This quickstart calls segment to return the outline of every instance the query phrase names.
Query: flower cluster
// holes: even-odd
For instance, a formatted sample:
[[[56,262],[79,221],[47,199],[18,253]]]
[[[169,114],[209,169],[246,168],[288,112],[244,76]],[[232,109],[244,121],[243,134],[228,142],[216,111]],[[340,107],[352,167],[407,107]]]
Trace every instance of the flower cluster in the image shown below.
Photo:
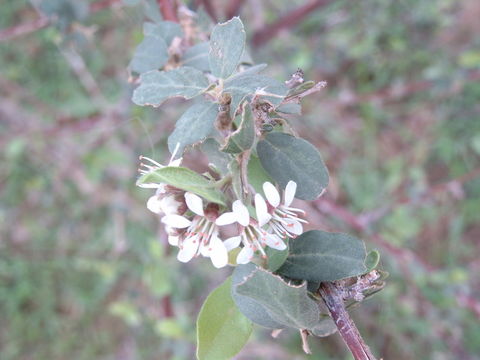
[[[233,201],[231,211],[220,213],[219,205],[212,203],[205,203],[201,197],[191,192],[185,192],[172,186],[160,183],[141,184],[142,187],[157,188],[156,192],[147,202],[147,208],[156,214],[165,214],[161,219],[168,234],[168,241],[170,245],[179,247],[177,259],[182,262],[187,262],[200,255],[211,259],[213,265],[218,269],[228,264],[228,252],[241,247],[235,260],[239,264],[245,264],[251,261],[256,253],[266,258],[265,246],[280,250],[286,249],[285,238],[300,235],[303,231],[302,223],[307,222],[298,215],[305,214],[303,210],[291,207],[296,190],[296,183],[291,181],[287,184],[282,201],[280,194],[274,185],[269,182],[262,184],[266,200],[260,194],[256,194],[254,200],[254,210],[256,218],[252,217],[246,205],[240,200]],[[220,237],[220,227],[236,224],[238,234],[223,241]],[[142,164],[144,169],[139,171],[145,174],[164,167],[150,159],[142,157],[153,165]],[[169,166],[180,166],[181,159],[169,162]]]

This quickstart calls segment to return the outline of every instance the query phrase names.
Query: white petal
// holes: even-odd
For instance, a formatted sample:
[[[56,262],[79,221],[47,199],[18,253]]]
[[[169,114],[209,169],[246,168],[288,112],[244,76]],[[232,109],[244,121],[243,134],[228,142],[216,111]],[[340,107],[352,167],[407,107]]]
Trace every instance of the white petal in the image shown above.
[[[205,257],[210,257],[209,247],[207,243],[207,245],[204,245],[203,242],[200,246],[200,254]]]
[[[224,246],[226,247],[227,251],[230,251],[236,248],[240,245],[241,239],[240,235],[226,239],[224,242]]]
[[[180,262],[184,262],[185,263],[191,260],[196,254],[198,250],[199,243],[198,236],[192,236],[187,238],[186,238],[184,242],[182,243],[182,247],[177,256],[177,258]]]
[[[143,188],[160,188],[158,187],[162,184],[154,183],[142,183],[144,184],[139,184],[136,186]]]
[[[189,192],[188,192],[184,195],[188,208],[196,214],[202,216],[204,216],[203,203],[202,199],[197,195]]]
[[[267,205],[265,201],[261,195],[257,193],[254,200],[255,202],[255,206],[258,222],[260,227],[264,225],[268,222],[269,222],[272,216],[268,213],[267,206]]]
[[[253,249],[249,246],[245,246],[239,253],[236,260],[237,264],[245,264],[249,263],[252,258],[254,253]]]
[[[266,197],[269,203],[275,208],[279,206],[280,202],[280,196],[278,191],[273,184],[269,182],[265,182],[263,185],[263,189]]]
[[[296,192],[297,186],[296,182],[292,181],[289,181],[285,189],[284,196],[284,206],[290,206],[294,198]]]
[[[173,246],[178,246],[179,241],[179,237],[177,236],[168,236],[168,243]]]
[[[212,263],[216,268],[222,268],[228,264],[228,253],[226,248],[223,242],[216,236],[212,236],[209,245],[209,249],[208,249]]]
[[[236,216],[236,220],[240,225],[244,226],[248,226],[248,225],[250,221],[250,216],[247,207],[240,201],[242,200],[237,200],[233,202],[232,207],[233,212]]]
[[[180,166],[181,162],[182,162],[183,158],[179,158],[179,159],[174,160],[169,163],[168,166],[175,167],[176,167]]]
[[[267,234],[265,237],[265,243],[270,247],[278,250],[282,250],[286,249],[286,245],[279,236],[278,236],[274,234]]]
[[[236,221],[236,215],[232,212],[228,212],[221,215],[216,219],[215,223],[220,226],[232,224]]]
[[[166,196],[160,201],[160,205],[163,212],[167,215],[172,214],[176,214],[181,204],[179,201],[175,200],[175,196]]]
[[[151,211],[157,214],[163,213],[162,212],[161,202],[156,195],[154,195],[150,197],[147,202],[147,208]]]
[[[191,221],[184,217],[176,214],[169,214],[162,218],[161,221],[165,224],[171,227],[176,228],[186,228],[190,226],[191,225]]]
[[[303,228],[302,224],[298,221],[292,219],[286,218],[284,219],[285,223],[283,224],[282,225],[286,231],[293,234],[298,235],[302,234],[303,230]]]

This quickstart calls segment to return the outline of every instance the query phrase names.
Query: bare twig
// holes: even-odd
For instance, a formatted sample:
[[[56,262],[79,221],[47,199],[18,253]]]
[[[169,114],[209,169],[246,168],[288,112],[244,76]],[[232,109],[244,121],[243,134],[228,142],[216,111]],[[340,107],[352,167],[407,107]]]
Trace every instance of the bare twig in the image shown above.
[[[326,282],[321,284],[319,292],[327,307],[332,317],[343,340],[350,350],[355,360],[376,360],[369,348],[365,343],[354,323],[351,319],[345,307],[341,291],[334,283]]]
[[[299,23],[308,15],[320,7],[330,4],[332,2],[329,0],[314,0],[278,18],[274,23],[266,25],[263,29],[258,30],[253,36],[252,43],[254,47],[258,47],[263,44],[267,42],[277,34],[280,30],[293,27]]]
[[[178,22],[177,11],[177,5],[175,1],[176,0],[157,0],[157,3],[160,9],[162,15],[165,20],[174,22]]]

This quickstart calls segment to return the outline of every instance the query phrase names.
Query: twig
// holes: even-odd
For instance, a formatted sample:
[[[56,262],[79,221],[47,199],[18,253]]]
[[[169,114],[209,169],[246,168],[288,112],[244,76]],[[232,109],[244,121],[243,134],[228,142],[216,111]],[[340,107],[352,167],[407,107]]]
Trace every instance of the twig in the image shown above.
[[[157,3],[160,9],[162,15],[165,20],[174,22],[178,22],[178,20],[175,0],[157,0]]]
[[[332,317],[343,340],[350,350],[355,360],[376,360],[369,348],[365,343],[354,323],[351,319],[345,307],[343,298],[340,291],[334,283],[326,282],[321,284],[319,292],[327,307]]]
[[[264,28],[257,31],[253,36],[252,41],[252,46],[257,47],[267,42],[277,34],[280,30],[293,27],[299,23],[308,15],[313,11],[323,6],[330,4],[332,2],[329,0],[314,0],[292,11],[287,14],[280,17],[272,24],[267,24]]]

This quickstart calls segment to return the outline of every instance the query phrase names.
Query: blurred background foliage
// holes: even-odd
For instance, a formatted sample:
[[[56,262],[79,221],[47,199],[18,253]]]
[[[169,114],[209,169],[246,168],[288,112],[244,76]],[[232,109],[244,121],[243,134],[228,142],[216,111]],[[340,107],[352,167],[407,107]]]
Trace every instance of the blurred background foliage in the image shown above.
[[[167,246],[157,218],[144,207],[150,192],[134,187],[139,154],[167,160],[166,139],[184,107],[181,100],[172,100],[158,109],[135,107],[130,100],[132,88],[126,68],[135,46],[140,40],[145,13],[137,1],[76,1],[73,8],[63,0],[45,0],[39,5],[44,12],[66,13],[55,26],[45,23],[33,32],[40,16],[27,0],[3,2],[0,14],[0,270],[0,359],[194,359],[195,317],[205,297],[230,271],[213,271],[208,261],[200,260],[180,266]],[[266,72],[284,81],[300,66],[308,79],[329,81],[326,90],[304,101],[304,116],[291,119],[294,128],[320,149],[332,175],[328,193],[314,204],[298,203],[307,209],[312,228],[353,232],[382,253],[381,267],[390,273],[386,289],[351,312],[373,352],[386,359],[480,359],[480,21],[480,3],[476,0],[426,0],[220,1],[187,1],[192,10],[205,4],[204,19],[208,13],[223,21],[227,14],[240,14],[247,28],[253,60],[270,64]],[[284,333],[275,341],[266,330],[256,328],[251,341],[236,359],[303,359],[298,334]],[[337,334],[325,339],[311,339],[313,359],[351,359]],[[195,150],[185,161],[191,165],[204,161]],[[148,16],[156,16],[156,2],[148,2]],[[20,34],[10,32],[21,25],[27,30]]]

